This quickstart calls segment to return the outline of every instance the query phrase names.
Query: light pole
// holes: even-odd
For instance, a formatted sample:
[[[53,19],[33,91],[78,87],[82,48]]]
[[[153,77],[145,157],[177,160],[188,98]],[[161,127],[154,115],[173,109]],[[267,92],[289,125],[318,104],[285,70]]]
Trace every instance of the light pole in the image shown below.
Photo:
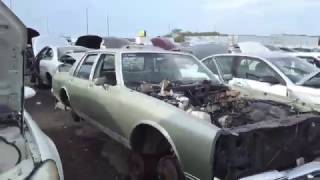
[[[109,19],[109,15],[107,13],[107,35],[109,38],[110,34],[110,28]]]
[[[12,11],[12,0],[10,0],[10,8]]]
[[[88,35],[89,33],[89,23],[88,12],[88,8],[86,8],[86,31]]]

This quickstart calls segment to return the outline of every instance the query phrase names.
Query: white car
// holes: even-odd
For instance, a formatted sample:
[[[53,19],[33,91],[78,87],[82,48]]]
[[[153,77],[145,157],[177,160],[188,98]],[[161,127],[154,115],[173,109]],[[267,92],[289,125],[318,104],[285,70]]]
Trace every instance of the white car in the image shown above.
[[[0,143],[0,180],[7,180],[12,179],[17,180],[29,179],[32,180],[62,180],[64,179],[61,161],[56,147],[50,138],[44,134],[28,113],[24,109],[24,98],[29,98],[35,95],[35,91],[30,88],[24,88],[23,79],[23,67],[24,57],[23,53],[27,45],[27,32],[25,27],[21,21],[0,1],[0,59],[1,63],[0,70]]]
[[[315,110],[320,111],[320,69],[319,69],[308,63],[285,53],[259,53],[257,54],[226,54],[210,56],[202,60],[202,61],[214,74],[231,87],[245,90],[247,89],[260,91],[266,94],[276,95],[284,97],[304,103],[311,107]]]
[[[52,79],[52,78],[56,72],[58,67],[62,64],[61,59],[62,56],[66,54],[73,53],[80,53],[80,54],[85,52],[89,49],[79,46],[73,46],[61,47],[51,46],[47,46],[40,50],[36,57],[36,61],[39,66],[38,76],[37,83],[39,85],[45,84],[51,87]]]
[[[301,59],[305,60],[309,63],[315,66],[316,67],[320,68],[320,52],[293,52],[295,53],[290,53],[290,55],[292,55]]]

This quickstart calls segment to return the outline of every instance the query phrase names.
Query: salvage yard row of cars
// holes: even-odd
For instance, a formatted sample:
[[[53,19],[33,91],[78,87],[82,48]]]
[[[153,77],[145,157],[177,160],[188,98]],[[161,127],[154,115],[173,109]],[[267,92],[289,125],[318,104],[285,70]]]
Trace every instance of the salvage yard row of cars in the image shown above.
[[[308,63],[291,55],[272,52],[265,53],[240,53],[213,55],[200,60],[189,51],[183,52],[172,51],[150,46],[128,44],[123,40],[114,46],[106,45],[106,48],[94,50],[78,46],[62,48],[49,43],[36,53],[36,64],[34,82],[39,85],[46,84],[52,87],[52,93],[70,112],[75,121],[87,121],[115,140],[131,150],[128,166],[130,180],[172,180],[255,179],[310,179],[320,177],[320,106],[320,70]],[[24,98],[31,98],[35,92],[23,84],[23,61],[25,57],[23,53],[27,46],[26,28],[4,4],[0,2],[0,45],[1,70],[0,97],[0,179],[17,179],[54,180],[63,179],[63,172],[59,155],[53,142],[43,133],[24,109]],[[49,66],[54,68],[43,70]]]

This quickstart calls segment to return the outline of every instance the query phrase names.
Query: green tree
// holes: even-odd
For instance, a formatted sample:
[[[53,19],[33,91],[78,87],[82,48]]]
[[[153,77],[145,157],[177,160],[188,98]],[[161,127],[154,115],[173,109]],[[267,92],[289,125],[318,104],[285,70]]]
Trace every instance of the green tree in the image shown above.
[[[178,43],[185,42],[185,36],[181,34],[180,34],[174,38],[174,41]]]

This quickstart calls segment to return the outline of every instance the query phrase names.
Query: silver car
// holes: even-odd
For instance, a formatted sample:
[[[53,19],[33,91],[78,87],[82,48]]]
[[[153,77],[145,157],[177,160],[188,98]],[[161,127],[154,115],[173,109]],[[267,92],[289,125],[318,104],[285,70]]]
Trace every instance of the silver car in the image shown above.
[[[246,90],[255,90],[260,91],[266,94],[276,95],[307,104],[310,107],[318,111],[320,110],[320,70],[312,65],[302,60],[287,54],[281,53],[259,53],[255,54],[226,54],[210,56],[201,61],[219,78],[231,87]]]

